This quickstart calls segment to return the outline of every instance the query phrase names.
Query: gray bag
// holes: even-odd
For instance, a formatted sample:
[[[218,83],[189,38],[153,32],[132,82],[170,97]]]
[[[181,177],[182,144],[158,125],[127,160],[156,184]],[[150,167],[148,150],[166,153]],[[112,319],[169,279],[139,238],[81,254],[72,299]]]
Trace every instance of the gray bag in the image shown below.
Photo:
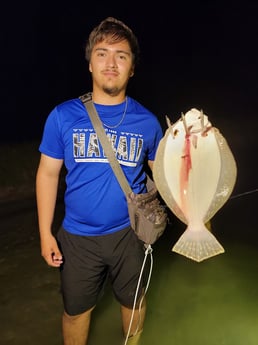
[[[154,183],[148,175],[148,180],[147,185],[148,191],[147,193],[137,194],[130,192],[127,196],[127,202],[131,225],[140,240],[142,240],[146,244],[153,244],[163,233],[166,227],[168,217],[164,206],[162,206],[158,198],[158,192]]]

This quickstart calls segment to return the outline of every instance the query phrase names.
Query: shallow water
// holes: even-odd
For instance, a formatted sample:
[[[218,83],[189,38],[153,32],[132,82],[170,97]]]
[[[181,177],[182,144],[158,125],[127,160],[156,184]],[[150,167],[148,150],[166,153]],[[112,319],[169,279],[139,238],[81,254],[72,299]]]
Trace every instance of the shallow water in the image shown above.
[[[140,345],[193,345],[258,345],[258,297],[257,280],[258,264],[256,207],[257,203],[257,192],[230,200],[226,204],[215,216],[212,222],[212,231],[226,252],[199,263],[195,262],[170,250],[186,227],[171,215],[171,223],[157,243],[153,244],[153,257],[154,263],[150,285],[147,295],[148,307],[144,331]],[[1,205],[0,252],[0,276],[1,280],[0,302],[1,306],[0,323],[1,345],[46,345],[61,345],[61,322],[62,304],[59,289],[59,271],[48,267],[40,256],[35,204],[34,200],[24,200]],[[108,285],[106,291],[93,314],[90,337],[88,345],[106,345],[107,341],[113,345],[123,345],[119,308]],[[62,215],[62,205],[58,204],[54,228],[57,229]]]

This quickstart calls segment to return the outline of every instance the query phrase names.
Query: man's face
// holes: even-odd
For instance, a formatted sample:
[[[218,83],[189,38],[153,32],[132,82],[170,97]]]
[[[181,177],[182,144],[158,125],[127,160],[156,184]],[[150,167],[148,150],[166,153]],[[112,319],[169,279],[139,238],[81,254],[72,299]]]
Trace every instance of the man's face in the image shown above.
[[[120,91],[125,89],[127,85],[129,79],[134,73],[133,58],[131,50],[129,45],[126,40],[119,42],[111,44],[104,40],[105,41],[96,44],[93,48],[89,65],[89,69],[92,74],[93,84],[95,88],[98,88],[103,90],[107,93],[111,95],[117,95]]]

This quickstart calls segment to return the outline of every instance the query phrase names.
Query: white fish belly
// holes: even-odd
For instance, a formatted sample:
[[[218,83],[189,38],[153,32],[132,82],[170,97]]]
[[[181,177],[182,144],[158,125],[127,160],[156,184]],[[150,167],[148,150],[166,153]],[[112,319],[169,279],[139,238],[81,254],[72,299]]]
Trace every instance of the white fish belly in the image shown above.
[[[169,125],[164,137],[160,142],[153,165],[153,178],[159,192],[168,207],[180,220],[186,224],[187,228],[173,247],[173,251],[199,262],[213,256],[224,252],[224,248],[220,244],[212,233],[207,229],[206,224],[226,202],[231,194],[236,181],[237,169],[234,157],[226,141],[217,128],[213,127],[209,121],[208,116],[193,108],[179,119],[174,125]]]
[[[216,193],[221,169],[221,163],[220,154],[215,136],[211,130],[206,136],[197,135],[196,147],[190,142],[190,153],[191,167],[189,171],[188,179],[182,179],[182,173],[178,177],[179,181],[178,185],[180,190],[176,192],[180,198],[177,201],[189,224],[192,224],[192,230],[194,231],[197,225],[204,221],[207,212]],[[186,164],[181,157],[181,173],[184,168],[182,165]]]
[[[224,252],[223,248],[212,234],[204,225],[207,220],[206,216],[216,195],[221,174],[221,155],[217,140],[212,128],[205,136],[198,134],[191,135],[188,149],[189,157],[185,157],[185,149],[186,141],[185,136],[174,137],[170,134],[166,134],[165,139],[158,151],[154,166],[154,180],[163,198],[175,215],[188,225],[186,230],[172,249],[174,251],[187,257],[199,262],[210,257]]]
[[[190,151],[192,168],[189,170],[188,181],[182,181],[182,167],[185,163],[184,157],[184,149],[185,141],[178,138],[173,138],[172,135],[168,136],[164,150],[164,158],[163,162],[164,176],[169,190],[168,193],[172,193],[172,197],[185,216],[187,222],[200,220],[203,221],[217,190],[221,167],[220,153],[214,133],[210,131],[205,137],[198,135],[196,148],[191,142]],[[173,212],[173,205],[171,205],[172,209]]]

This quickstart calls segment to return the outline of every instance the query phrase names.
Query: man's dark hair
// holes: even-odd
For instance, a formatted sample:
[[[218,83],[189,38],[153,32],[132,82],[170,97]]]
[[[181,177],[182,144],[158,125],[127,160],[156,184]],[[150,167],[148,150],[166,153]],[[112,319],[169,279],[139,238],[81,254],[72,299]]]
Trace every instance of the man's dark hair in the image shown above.
[[[89,38],[86,44],[85,53],[85,57],[88,62],[90,62],[91,55],[93,47],[98,43],[103,42],[106,38],[109,45],[123,40],[127,40],[130,46],[133,57],[133,64],[136,65],[139,63],[139,57],[140,51],[138,42],[137,38],[129,27],[123,23],[123,22],[112,17],[109,17],[104,20],[96,27],[92,31],[89,36]]]

